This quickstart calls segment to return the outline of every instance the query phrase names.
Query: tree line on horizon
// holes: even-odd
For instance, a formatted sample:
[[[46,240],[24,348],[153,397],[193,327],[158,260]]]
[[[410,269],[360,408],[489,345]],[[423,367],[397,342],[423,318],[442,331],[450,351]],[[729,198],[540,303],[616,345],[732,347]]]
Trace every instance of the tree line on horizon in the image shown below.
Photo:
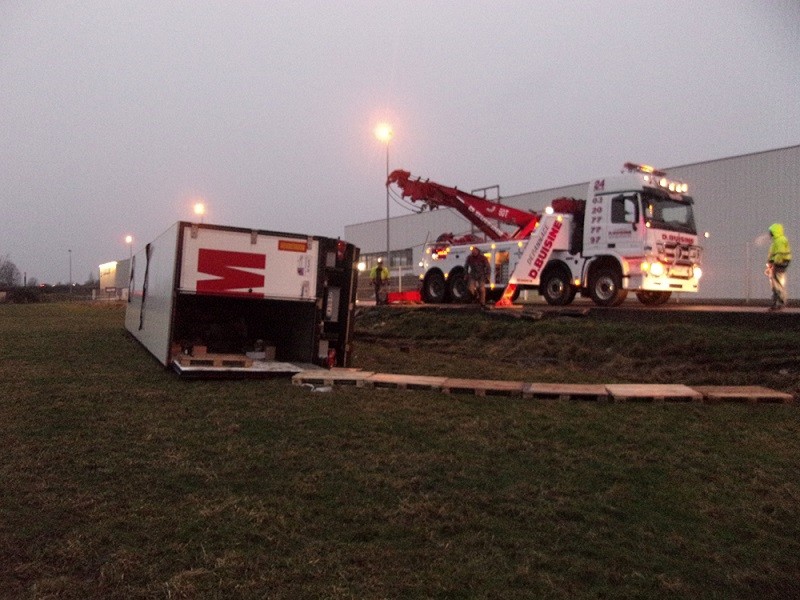
[[[5,255],[0,255],[0,290],[6,290],[23,287],[34,288],[40,285],[36,277],[25,278],[24,282],[22,273],[17,266],[12,260],[10,254]],[[92,272],[83,284],[75,284],[76,286],[93,288],[98,284],[98,280]],[[68,287],[69,284],[64,284],[58,282],[51,287]]]

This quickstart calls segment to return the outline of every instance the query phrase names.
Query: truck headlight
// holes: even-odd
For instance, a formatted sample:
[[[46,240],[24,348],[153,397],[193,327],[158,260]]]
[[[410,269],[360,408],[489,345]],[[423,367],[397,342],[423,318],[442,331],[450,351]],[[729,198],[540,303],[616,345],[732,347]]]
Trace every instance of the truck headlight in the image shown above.
[[[663,264],[657,261],[655,261],[650,264],[649,269],[650,274],[655,277],[660,277],[664,275],[665,271]]]
[[[695,266],[694,268],[693,266],[693,276],[697,279],[699,280],[702,276],[702,270],[699,266]]]

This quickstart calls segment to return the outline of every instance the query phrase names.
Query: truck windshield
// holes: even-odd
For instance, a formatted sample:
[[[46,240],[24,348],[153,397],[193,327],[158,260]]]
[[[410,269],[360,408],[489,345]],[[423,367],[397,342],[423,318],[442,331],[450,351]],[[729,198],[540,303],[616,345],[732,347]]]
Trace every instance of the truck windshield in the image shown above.
[[[645,211],[645,219],[651,227],[694,234],[696,234],[696,229],[692,206],[692,200],[680,201],[673,200],[668,197],[654,194],[643,194],[643,204]]]

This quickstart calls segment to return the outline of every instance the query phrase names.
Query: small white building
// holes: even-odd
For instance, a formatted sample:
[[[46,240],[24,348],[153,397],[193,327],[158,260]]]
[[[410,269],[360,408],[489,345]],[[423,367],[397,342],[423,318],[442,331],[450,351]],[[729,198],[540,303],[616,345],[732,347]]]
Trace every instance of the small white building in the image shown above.
[[[763,272],[770,240],[766,229],[774,222],[782,223],[796,252],[800,252],[800,145],[673,167],[654,166],[665,170],[674,178],[688,182],[689,190],[695,201],[695,215],[699,234],[703,235],[703,273],[697,298],[744,300],[763,300],[769,298],[769,287]],[[442,232],[462,233],[470,230],[470,224],[453,210],[441,209],[391,218],[389,223],[391,249],[389,263],[395,277],[398,270],[411,271],[421,258],[426,242],[434,241]],[[370,265],[372,258],[386,254],[386,220],[346,225],[344,238],[360,248],[363,259]],[[499,198],[504,205],[541,212],[553,198],[562,196],[584,198],[588,184],[589,179],[571,185]],[[789,268],[789,298],[800,298],[800,278]],[[458,182],[439,182],[448,185],[458,185]],[[590,177],[608,175],[593,172]]]
[[[130,258],[118,261],[113,261],[99,265],[99,290],[97,294],[97,299],[121,299],[126,300],[128,297],[128,288],[130,276]]]

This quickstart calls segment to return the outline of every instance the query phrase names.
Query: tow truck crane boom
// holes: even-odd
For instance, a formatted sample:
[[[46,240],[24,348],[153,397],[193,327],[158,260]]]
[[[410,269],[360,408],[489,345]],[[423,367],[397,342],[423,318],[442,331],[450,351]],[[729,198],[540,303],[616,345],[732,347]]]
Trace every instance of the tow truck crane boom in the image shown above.
[[[387,185],[396,184],[402,191],[402,195],[414,202],[421,202],[431,209],[446,207],[454,209],[479,229],[489,240],[500,241],[526,238],[536,226],[542,215],[510,207],[463,191],[426,180],[412,179],[410,173],[404,170],[395,170],[388,176]],[[492,220],[518,227],[513,233],[508,233],[496,225]]]

